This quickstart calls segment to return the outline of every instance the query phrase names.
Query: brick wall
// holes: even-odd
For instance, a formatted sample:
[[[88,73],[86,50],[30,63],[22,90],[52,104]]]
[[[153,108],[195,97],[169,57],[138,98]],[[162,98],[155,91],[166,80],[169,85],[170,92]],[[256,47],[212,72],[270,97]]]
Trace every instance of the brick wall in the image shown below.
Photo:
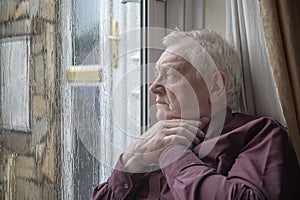
[[[30,131],[26,133],[9,130],[1,130],[0,137],[0,199],[59,199],[59,179],[60,175],[59,166],[59,152],[55,147],[59,145],[60,125],[60,107],[59,69],[59,65],[57,61],[57,48],[56,44],[57,36],[57,32],[58,0],[1,0],[0,4],[0,38],[8,38],[20,36],[29,36],[30,40],[29,63],[29,93],[30,102],[29,106],[30,122]]]

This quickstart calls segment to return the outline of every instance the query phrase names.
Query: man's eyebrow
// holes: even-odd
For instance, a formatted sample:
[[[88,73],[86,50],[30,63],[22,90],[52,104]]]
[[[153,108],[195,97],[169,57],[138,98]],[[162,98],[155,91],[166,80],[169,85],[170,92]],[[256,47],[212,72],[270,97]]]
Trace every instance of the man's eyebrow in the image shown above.
[[[186,61],[182,61],[182,64],[181,65],[177,65],[179,64],[177,63],[173,65],[172,63],[167,63],[159,64],[159,67],[161,67],[161,69],[166,70],[174,70],[180,73],[184,73],[189,70],[188,69],[185,65],[188,63]]]
[[[172,70],[178,71],[178,69],[175,69],[174,66],[173,66],[169,63],[162,63],[164,64],[160,64],[156,65],[156,66],[154,70],[157,72],[161,71],[159,72],[164,72]]]
[[[178,64],[173,65],[175,64],[169,62],[168,63],[164,63],[157,65],[160,67],[164,69],[173,69],[177,70],[181,67],[176,65]]]
[[[159,64],[155,64],[154,70],[159,71],[160,70],[164,70],[171,67],[172,66],[168,63],[161,63]]]

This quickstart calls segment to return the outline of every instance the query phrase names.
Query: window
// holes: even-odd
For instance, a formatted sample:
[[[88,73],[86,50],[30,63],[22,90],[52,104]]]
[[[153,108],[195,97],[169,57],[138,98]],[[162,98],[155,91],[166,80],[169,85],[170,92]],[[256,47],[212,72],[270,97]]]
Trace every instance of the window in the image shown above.
[[[28,132],[30,130],[29,105],[29,53],[30,43],[29,38],[25,36],[20,37],[0,39],[0,58],[1,62],[0,75],[1,84],[0,89],[1,98],[0,99],[0,111],[1,116],[0,121],[0,129]]]
[[[193,8],[199,7],[200,12],[203,7],[203,1],[180,0],[172,1],[121,1],[117,0],[111,1],[107,0],[103,1],[68,0],[62,3],[62,7],[64,19],[62,20],[63,34],[64,102],[64,119],[63,146],[64,150],[63,159],[63,174],[64,198],[89,198],[93,187],[105,180],[109,175],[118,157],[132,140],[139,136],[150,120],[152,113],[151,106],[153,98],[148,97],[148,84],[151,80],[153,75],[152,66],[156,61],[163,49],[161,42],[162,37],[168,32],[167,28],[173,28],[178,27],[182,30],[202,27],[203,17]],[[148,27],[157,27],[148,29],[142,29]]]
[[[67,39],[63,42],[64,67],[63,77],[64,83],[64,123],[63,146],[64,150],[63,163],[63,182],[64,190],[63,198],[68,199],[89,199],[93,188],[108,177],[119,155],[125,148],[141,131],[141,65],[142,61],[141,38],[142,2],[122,2],[118,0],[113,1],[107,0],[103,1],[95,0],[86,1],[82,0],[70,0],[62,4],[65,18],[62,27],[71,27],[63,31],[63,37]]]

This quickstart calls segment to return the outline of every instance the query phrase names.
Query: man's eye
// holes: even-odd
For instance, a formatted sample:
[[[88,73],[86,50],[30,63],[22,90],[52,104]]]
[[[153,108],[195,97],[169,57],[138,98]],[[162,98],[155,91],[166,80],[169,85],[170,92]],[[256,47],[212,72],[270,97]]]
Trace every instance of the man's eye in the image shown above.
[[[177,75],[176,77],[173,73],[166,73],[166,78],[170,80],[174,80],[177,79]]]
[[[166,78],[173,78],[173,75],[168,73],[166,74]]]

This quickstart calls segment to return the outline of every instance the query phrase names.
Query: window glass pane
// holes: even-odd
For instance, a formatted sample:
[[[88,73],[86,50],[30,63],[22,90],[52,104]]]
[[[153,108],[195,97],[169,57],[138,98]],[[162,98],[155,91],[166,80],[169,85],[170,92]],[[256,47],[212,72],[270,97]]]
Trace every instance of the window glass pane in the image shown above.
[[[97,0],[86,1],[82,0],[73,0],[72,5],[73,10],[70,21],[73,28],[71,34],[72,38],[71,63],[65,67],[67,74],[65,85],[64,101],[66,122],[65,126],[66,132],[64,141],[73,141],[71,144],[67,142],[63,144],[66,152],[70,152],[71,159],[64,163],[65,174],[63,178],[66,184],[64,192],[76,199],[89,199],[93,188],[109,176],[119,156],[133,139],[140,134],[141,114],[141,66],[141,48],[140,29],[141,23],[140,2],[122,4],[120,0],[105,0],[101,1]]]
[[[75,46],[74,51],[74,65],[78,65],[82,64],[85,58],[95,47],[99,46],[100,23],[100,19],[101,1],[97,0],[75,0],[74,3],[74,14],[73,25],[74,29],[73,36],[73,41]]]
[[[0,75],[0,84],[1,82],[0,92],[1,96],[0,101],[0,115],[0,129],[5,129],[10,130],[21,131],[26,132],[30,130],[29,109],[29,64],[28,60],[30,43],[27,37],[16,37],[12,39],[10,38],[0,40],[0,58],[1,62]]]

